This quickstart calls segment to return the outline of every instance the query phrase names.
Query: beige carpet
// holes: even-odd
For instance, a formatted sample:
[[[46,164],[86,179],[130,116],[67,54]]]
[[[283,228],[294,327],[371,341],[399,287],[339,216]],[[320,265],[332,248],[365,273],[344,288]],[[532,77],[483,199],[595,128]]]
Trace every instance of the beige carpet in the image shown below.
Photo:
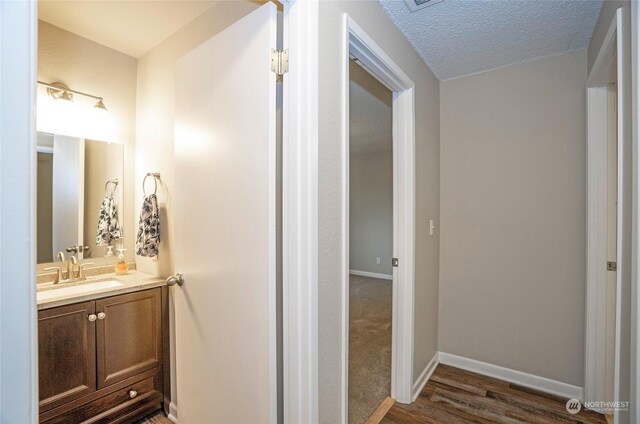
[[[349,424],[362,424],[378,407],[390,393],[391,375],[391,347],[392,297],[392,281],[350,275],[350,305],[349,376]]]

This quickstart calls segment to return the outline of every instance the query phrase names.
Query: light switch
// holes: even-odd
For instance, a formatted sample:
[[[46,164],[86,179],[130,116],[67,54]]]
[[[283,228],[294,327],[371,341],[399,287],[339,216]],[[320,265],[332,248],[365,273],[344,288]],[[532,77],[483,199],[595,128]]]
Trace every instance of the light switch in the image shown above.
[[[378,257],[376,259],[376,264],[381,264],[381,259],[382,258]]]
[[[435,234],[435,224],[433,219],[430,219],[429,222],[429,235],[432,236]]]

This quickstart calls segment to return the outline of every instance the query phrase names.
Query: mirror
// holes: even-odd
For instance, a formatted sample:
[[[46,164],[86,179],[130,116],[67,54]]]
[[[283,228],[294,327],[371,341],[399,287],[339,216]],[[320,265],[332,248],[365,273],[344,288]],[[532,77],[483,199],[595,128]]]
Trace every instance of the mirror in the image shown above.
[[[37,263],[46,263],[56,261],[58,252],[63,252],[65,256],[74,255],[79,259],[100,258],[107,254],[108,246],[112,246],[113,254],[117,255],[116,249],[122,247],[124,232],[122,214],[123,172],[124,152],[123,145],[101,141],[37,132]]]

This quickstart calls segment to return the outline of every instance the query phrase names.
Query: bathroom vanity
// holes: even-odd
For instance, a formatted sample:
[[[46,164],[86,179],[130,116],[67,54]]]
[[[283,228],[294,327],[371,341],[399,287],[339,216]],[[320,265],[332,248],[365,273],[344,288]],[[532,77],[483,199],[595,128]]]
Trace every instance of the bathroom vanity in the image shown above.
[[[170,399],[168,289],[164,280],[137,271],[115,276],[113,248],[129,247],[128,260],[133,268],[132,241],[126,223],[132,222],[131,205],[125,208],[125,197],[124,146],[120,144],[63,135],[38,132],[38,176],[37,277],[39,384],[39,422],[50,424],[57,423],[132,422],[160,408],[168,412]]]
[[[39,382],[39,415],[41,423],[118,422],[131,422],[161,408],[168,411],[170,393],[169,370],[168,289],[163,280],[135,271],[125,276],[99,275],[78,283],[39,285],[38,294]]]

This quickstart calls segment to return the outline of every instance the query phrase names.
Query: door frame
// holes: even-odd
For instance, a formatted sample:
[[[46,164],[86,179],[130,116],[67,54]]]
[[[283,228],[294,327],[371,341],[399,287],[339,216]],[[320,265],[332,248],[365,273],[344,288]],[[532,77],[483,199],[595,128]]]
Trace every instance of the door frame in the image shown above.
[[[631,329],[631,384],[630,415],[631,421],[640,422],[640,321],[640,257],[639,252],[640,244],[640,148],[640,142],[638,133],[640,117],[640,85],[640,8],[637,2],[631,2],[631,39],[632,107],[632,143],[634,151],[632,160],[633,178],[632,184],[633,188],[632,225],[633,230],[632,241],[632,261],[631,266],[632,270]]]
[[[623,77],[622,11],[618,8],[587,80],[587,228],[586,285],[586,319],[584,400],[590,402],[604,399],[605,374],[604,367],[606,296],[607,271],[605,267],[607,260],[607,162],[608,118],[609,114],[607,88],[612,65],[617,65],[617,144],[618,148],[617,191],[618,200],[617,211],[617,254],[615,336],[614,399],[619,399],[621,296],[622,279],[621,274],[622,250],[623,170],[624,110],[623,93],[626,88]],[[617,422],[618,412],[614,410],[614,418]]]
[[[343,14],[343,54],[341,74],[342,106],[341,139],[342,161],[342,206],[341,210],[342,230],[341,238],[342,254],[341,272],[342,278],[342,403],[343,422],[348,422],[349,313],[349,59],[354,58],[393,93],[392,107],[393,119],[392,127],[393,141],[393,256],[399,259],[399,266],[393,269],[391,396],[401,403],[411,403],[413,382],[414,311],[415,211],[415,116],[414,83],[404,72],[385,52],[348,14]]]
[[[318,170],[318,89],[319,84],[318,63],[318,23],[319,7],[318,0],[281,0],[284,7],[283,48],[289,50],[289,71],[283,79],[282,201],[283,313],[283,415],[285,423],[317,423],[319,419],[318,404]]]
[[[36,1],[0,2],[0,254],[0,421],[15,422],[38,422],[37,318],[35,276],[36,252],[35,243],[36,165],[36,136],[35,117],[37,46],[37,6]]]

